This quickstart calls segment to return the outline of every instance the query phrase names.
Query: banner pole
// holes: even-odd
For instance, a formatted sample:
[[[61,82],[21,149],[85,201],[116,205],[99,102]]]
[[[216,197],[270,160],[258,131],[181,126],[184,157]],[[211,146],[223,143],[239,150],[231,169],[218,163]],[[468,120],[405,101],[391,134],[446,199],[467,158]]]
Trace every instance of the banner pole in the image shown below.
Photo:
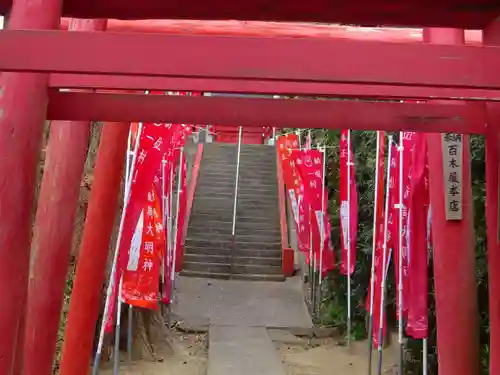
[[[350,223],[351,217],[350,213],[351,201],[351,166],[352,162],[351,157],[351,132],[348,128],[347,135],[347,148],[348,152],[347,159],[347,200],[348,204],[347,217],[347,281],[347,342],[349,347],[351,344],[352,316],[351,295],[351,228]]]
[[[234,202],[233,207],[233,212],[232,233],[233,239],[234,241],[236,223],[237,201],[238,191],[239,177],[240,161],[241,151],[242,135],[242,131],[243,127],[241,125],[239,128],[238,140],[237,157],[236,173],[235,180]]]
[[[319,303],[318,310],[321,311],[322,295],[322,281],[323,259],[325,247],[325,224],[324,226],[326,216],[325,203],[325,192],[326,188],[325,184],[326,176],[326,147],[323,147],[321,151],[323,155],[322,172],[322,180],[321,207],[321,222],[319,226],[320,228],[320,237],[321,241],[320,248],[320,263],[318,276],[319,292]]]
[[[128,361],[131,362],[132,354],[132,329],[133,307],[129,303],[128,313],[127,328],[127,347]],[[130,156],[134,157],[133,156],[133,151],[129,150],[131,149],[132,131],[129,132],[127,143],[126,159],[125,178],[125,186],[128,186],[131,176],[129,175],[130,165],[131,159],[130,161]],[[123,202],[124,207],[126,203],[126,196],[124,193]],[[136,138],[136,144],[138,141]]]
[[[180,152],[178,170],[177,192],[176,201],[176,212],[174,228],[173,232],[172,261],[170,276],[171,276],[170,291],[170,313],[171,311],[171,307],[173,303],[173,297],[175,289],[174,283],[175,281],[175,271],[177,247],[177,243],[178,221],[179,215],[180,195],[182,183],[183,175],[183,157],[184,147],[180,147]]]
[[[106,296],[105,306],[102,319],[101,324],[97,348],[96,350],[94,364],[92,372],[93,375],[97,375],[99,370],[100,362],[104,338],[106,321],[105,321],[109,311],[113,286],[115,278],[119,251],[119,247],[122,235],[125,218],[125,212],[128,204],[130,191],[130,187],[132,180],[130,177],[128,186],[126,185],[124,189],[124,205],[120,221],[118,234],[115,245],[115,249],[113,257],[112,266],[107,289]],[[129,175],[132,176],[135,168],[137,152],[139,141],[137,141],[132,158],[131,168]],[[142,131],[142,123],[139,123],[139,126],[136,138],[139,139]]]
[[[423,357],[422,359],[423,375],[427,375],[428,371],[428,340],[429,339],[425,338],[423,340]]]
[[[399,249],[398,258],[398,297],[399,301],[398,308],[398,330],[399,352],[399,375],[404,375],[404,356],[403,333],[404,324],[403,317],[403,223],[404,203],[404,199],[403,195],[404,191],[403,185],[404,185],[403,177],[404,147],[403,139],[404,133],[400,131],[399,136],[399,145],[398,149],[399,155],[399,206],[398,245]]]
[[[173,162],[170,168],[169,194],[168,201],[168,215],[167,219],[168,229],[168,240],[167,257],[168,255],[167,263],[167,267],[169,267],[169,279],[171,279],[171,274],[174,269],[172,261],[172,243],[173,239],[172,235],[173,227],[172,223],[173,201],[173,195],[174,173],[174,167]],[[169,297],[167,322],[169,330],[171,327],[171,314],[172,310],[173,296],[171,293],[171,284],[169,288],[170,290]]]
[[[236,248],[236,244],[235,231],[236,227],[237,205],[238,197],[239,179],[240,161],[241,155],[241,151],[242,137],[243,127],[240,125],[238,135],[237,160],[235,177],[235,181],[234,198],[233,207],[232,230],[232,249],[230,259],[230,271],[229,278],[232,278],[233,270],[233,266]]]
[[[388,227],[389,205],[389,196],[391,172],[392,142],[393,138],[391,134],[388,138],[389,149],[388,152],[388,158],[386,180],[385,208],[384,225],[384,231],[383,254],[382,265],[383,275],[380,288],[381,292],[379,316],[378,349],[378,370],[377,374],[381,375],[382,371],[383,343],[383,332],[385,295],[386,269],[388,265],[387,258]]]
[[[378,194],[380,188],[379,184],[380,162],[379,158],[380,158],[379,150],[380,146],[380,131],[377,131],[376,138],[376,154],[377,152],[376,161],[375,179],[374,202],[373,232],[372,246],[372,250],[370,286],[369,318],[368,327],[368,375],[371,375],[372,369],[372,364],[373,332],[373,321],[374,299],[374,287],[375,265],[376,241],[377,226]]]
[[[115,375],[119,375],[120,353],[120,343],[121,319],[123,284],[123,270],[121,270],[122,274],[121,274],[117,296],[117,312],[115,332],[114,352],[113,361],[114,359],[113,374]],[[139,128],[134,147],[132,158],[132,163],[130,168],[130,172],[127,168],[128,175],[126,178],[127,183],[126,185],[126,194],[124,194],[124,209],[123,214],[125,214],[128,203],[135,166],[137,153],[139,144],[140,133],[143,125],[139,124]],[[131,362],[132,350],[132,318],[133,314],[132,305],[129,305],[128,314],[127,339],[127,350],[130,363]]]

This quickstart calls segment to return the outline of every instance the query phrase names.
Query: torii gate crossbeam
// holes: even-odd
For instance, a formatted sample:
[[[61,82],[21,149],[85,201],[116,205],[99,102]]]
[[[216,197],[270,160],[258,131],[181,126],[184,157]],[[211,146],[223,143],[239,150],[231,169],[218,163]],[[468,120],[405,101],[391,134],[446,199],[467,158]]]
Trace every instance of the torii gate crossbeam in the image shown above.
[[[310,82],[372,84],[493,89],[500,89],[500,77],[497,73],[497,68],[500,64],[500,48],[494,47],[391,43],[386,42],[316,39],[219,37],[207,36],[173,36],[157,34],[143,34],[48,31],[5,31],[0,34],[0,71],[49,72],[88,74],[157,76]],[[170,52],[175,50],[175,58]],[[99,59],[94,58],[98,51]]]

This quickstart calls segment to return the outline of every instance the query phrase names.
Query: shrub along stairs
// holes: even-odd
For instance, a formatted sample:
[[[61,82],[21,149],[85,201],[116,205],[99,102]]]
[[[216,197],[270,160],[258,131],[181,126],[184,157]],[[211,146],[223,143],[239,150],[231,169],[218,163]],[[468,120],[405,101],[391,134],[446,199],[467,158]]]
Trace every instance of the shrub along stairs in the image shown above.
[[[241,150],[235,236],[233,241],[232,231],[237,159],[237,144],[210,143],[205,145],[185,245],[185,254],[182,275],[188,276],[227,279],[283,281],[282,265],[281,238],[276,177],[276,152],[274,147],[265,145],[242,145]]]

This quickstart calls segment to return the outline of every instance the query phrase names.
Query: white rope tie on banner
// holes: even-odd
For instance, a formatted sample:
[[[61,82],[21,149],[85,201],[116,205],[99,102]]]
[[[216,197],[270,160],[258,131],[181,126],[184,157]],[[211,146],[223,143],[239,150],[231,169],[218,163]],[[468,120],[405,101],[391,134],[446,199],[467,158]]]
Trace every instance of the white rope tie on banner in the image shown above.
[[[383,334],[385,295],[385,289],[387,269],[388,264],[387,259],[388,226],[389,206],[389,196],[391,173],[391,167],[392,147],[390,147],[392,140],[392,134],[389,137],[389,144],[387,170],[386,183],[385,206],[384,229],[383,255],[382,264],[382,278],[380,287],[381,299],[380,297],[379,316],[378,349],[378,375],[381,375],[382,371],[383,341],[384,339]]]
[[[353,165],[351,158],[351,132],[349,128],[347,131],[347,201],[348,205],[347,214],[347,237],[346,241],[347,247],[347,342],[349,347],[351,343],[352,317],[351,294],[351,229],[350,224],[351,216],[350,218],[351,196],[351,165]]]
[[[378,193],[380,188],[379,183],[379,173],[381,173],[379,168],[380,162],[379,158],[380,158],[379,150],[380,146],[380,132],[377,131],[376,136],[376,162],[375,179],[374,202],[373,230],[372,247],[371,271],[370,274],[370,297],[369,308],[368,349],[368,375],[371,375],[372,369],[372,357],[373,335],[373,321],[374,299],[374,287],[375,265],[377,222],[378,200]]]

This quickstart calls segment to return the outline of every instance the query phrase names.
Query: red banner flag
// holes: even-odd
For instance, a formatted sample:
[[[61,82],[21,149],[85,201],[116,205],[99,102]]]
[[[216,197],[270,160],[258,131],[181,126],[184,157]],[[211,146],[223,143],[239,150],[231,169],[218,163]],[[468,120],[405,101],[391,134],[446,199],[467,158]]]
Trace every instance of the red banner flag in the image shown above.
[[[403,132],[403,177],[400,176],[400,156],[399,152],[396,162],[395,180],[396,188],[393,196],[395,197],[394,203],[401,203],[400,196],[400,183],[403,183],[402,216],[402,228],[401,232],[402,240],[402,263],[403,285],[403,306],[404,316],[407,317],[408,281],[408,232],[408,213],[409,201],[411,193],[411,175],[412,153],[416,133],[412,132]],[[392,236],[394,239],[392,248],[393,248],[395,271],[395,277],[396,285],[399,285],[399,237],[400,233],[399,224],[399,218],[400,212],[398,206],[394,205],[393,213]],[[399,306],[399,293],[396,293],[396,306]],[[395,311],[399,320],[399,308]]]
[[[385,136],[384,132],[378,132],[379,142],[379,147],[377,151],[377,161],[375,174],[377,189],[375,198],[376,200],[376,209],[374,213],[375,217],[374,223],[375,223],[374,229],[375,243],[374,265],[375,269],[374,278],[370,283],[367,304],[368,311],[370,309],[371,293],[373,293],[373,307],[372,305],[373,325],[372,335],[375,346],[379,345],[378,335],[380,324],[380,315],[382,312],[380,308],[381,298],[381,284],[385,274],[385,270],[383,270],[384,226],[384,170],[385,162],[384,158],[385,150]],[[386,327],[384,313],[384,322],[383,326]],[[385,254],[388,258],[389,251]],[[388,265],[388,259],[386,259],[386,265]],[[371,287],[373,283],[373,292]]]
[[[350,137],[348,136],[349,130],[342,130],[340,141],[340,190],[341,244],[341,254],[340,273],[344,275],[351,274],[354,272],[356,260],[357,232],[358,218],[358,196],[357,192],[353,152],[349,143]],[[350,266],[348,271],[348,256],[350,259]],[[347,240],[348,236],[349,231],[349,245]]]
[[[429,202],[427,184],[426,143],[424,134],[416,134],[412,160],[411,187],[411,193],[409,209],[410,235],[410,250],[409,275],[408,282],[409,286],[408,295],[408,315],[406,331],[408,335],[416,339],[426,338],[428,335],[428,253],[427,230],[428,208]]]
[[[123,281],[122,296],[125,302],[131,305],[144,308],[154,309],[158,309],[158,293],[160,264],[165,243],[165,239],[160,210],[160,199],[156,193],[156,189],[153,187],[148,195],[148,201],[141,214],[134,234],[132,240],[128,263],[123,275]]]
[[[147,123],[143,125],[139,140],[139,145],[135,159],[134,172],[131,178],[130,190],[125,211],[121,236],[119,245],[117,262],[114,271],[114,276],[111,281],[112,285],[112,290],[108,312],[108,315],[104,318],[106,322],[106,331],[109,332],[112,328],[113,319],[117,298],[118,286],[124,270],[127,264],[130,246],[141,213],[158,171],[161,167],[162,159],[166,156],[170,155],[175,147],[183,144],[188,127],[182,126],[173,126],[169,124]]]

